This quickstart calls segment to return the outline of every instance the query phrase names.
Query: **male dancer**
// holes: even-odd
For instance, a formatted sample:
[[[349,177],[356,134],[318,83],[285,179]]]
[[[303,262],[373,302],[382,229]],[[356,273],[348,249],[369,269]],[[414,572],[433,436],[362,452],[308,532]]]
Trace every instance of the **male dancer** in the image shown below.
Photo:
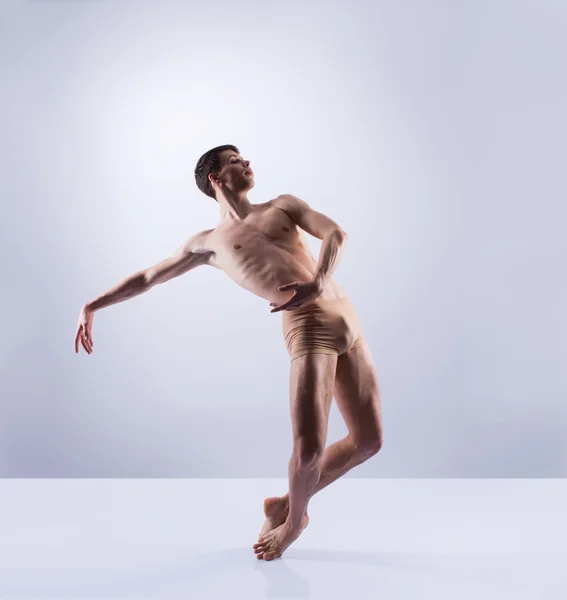
[[[89,355],[93,351],[92,323],[95,310],[129,299],[201,265],[209,265],[222,270],[240,286],[270,302],[272,313],[281,312],[283,335],[290,358],[290,403],[294,443],[289,468],[289,493],[282,497],[271,497],[264,500],[265,523],[253,548],[258,559],[272,560],[279,557],[299,536],[308,523],[307,507],[310,497],[379,451],[382,445],[382,425],[380,391],[372,357],[353,306],[343,290],[331,277],[343,252],[347,235],[338,224],[293,195],[285,194],[261,204],[251,204],[247,195],[254,185],[254,173],[234,145],[224,145],[211,149],[199,159],[195,171],[196,183],[200,190],[218,202],[221,217],[217,227],[194,234],[168,258],[153,266],[132,275],[82,308],[75,338],[75,351],[79,352],[79,340]],[[325,447],[329,412],[333,395],[350,433],[345,438]],[[323,241],[317,263],[308,249],[303,230]]]

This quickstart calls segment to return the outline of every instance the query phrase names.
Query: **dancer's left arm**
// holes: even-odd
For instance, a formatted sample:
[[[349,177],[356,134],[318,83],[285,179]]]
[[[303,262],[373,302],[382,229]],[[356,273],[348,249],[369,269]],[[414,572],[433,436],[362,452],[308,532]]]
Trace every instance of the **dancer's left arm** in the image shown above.
[[[313,209],[304,201],[297,197],[290,194],[283,194],[274,201],[275,206],[284,210],[297,225],[310,234],[322,241],[317,268],[312,280],[324,288],[341,259],[347,239],[347,233],[335,221],[323,214]]]
[[[321,294],[342,257],[347,238],[346,232],[334,221],[325,215],[313,209],[304,201],[290,194],[285,194],[274,200],[274,205],[285,211],[292,220],[301,228],[315,237],[322,240],[318,263],[311,282],[293,282],[280,287],[279,291],[295,290],[294,296],[270,312],[276,312],[287,309],[298,308],[310,302]]]

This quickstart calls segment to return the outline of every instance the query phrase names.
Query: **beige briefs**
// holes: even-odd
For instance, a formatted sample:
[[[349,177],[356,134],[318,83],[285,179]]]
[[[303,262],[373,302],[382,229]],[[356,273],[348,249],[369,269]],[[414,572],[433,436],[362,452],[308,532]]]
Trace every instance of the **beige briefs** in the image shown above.
[[[341,355],[349,350],[362,339],[361,327],[353,305],[348,297],[337,299],[317,299],[306,307],[299,309],[282,311],[282,328],[286,345],[291,360],[303,355],[312,353],[321,354]]]

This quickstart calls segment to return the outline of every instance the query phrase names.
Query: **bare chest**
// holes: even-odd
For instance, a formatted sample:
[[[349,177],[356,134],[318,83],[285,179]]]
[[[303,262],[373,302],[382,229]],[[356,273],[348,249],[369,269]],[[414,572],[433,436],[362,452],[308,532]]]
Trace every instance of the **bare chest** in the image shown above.
[[[214,253],[213,264],[219,268],[223,268],[253,259],[258,259],[267,253],[271,255],[279,250],[290,250],[295,246],[302,243],[298,227],[284,211],[276,207],[269,205],[256,210],[241,221],[231,221],[223,224],[215,229],[209,237],[209,247]]]

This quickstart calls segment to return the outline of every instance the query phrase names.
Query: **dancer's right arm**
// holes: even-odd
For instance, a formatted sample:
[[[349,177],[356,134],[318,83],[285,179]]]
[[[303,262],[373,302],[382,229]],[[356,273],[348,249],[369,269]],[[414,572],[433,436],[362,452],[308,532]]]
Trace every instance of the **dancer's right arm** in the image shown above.
[[[187,272],[200,265],[208,263],[211,253],[203,249],[203,243],[208,231],[195,234],[183,244],[169,257],[153,266],[129,276],[121,282],[90,302],[86,306],[94,312],[104,307],[121,302],[141,294],[155,286]]]
[[[103,294],[84,305],[81,310],[75,338],[75,352],[79,350],[79,340],[88,353],[92,353],[92,324],[94,312],[107,306],[121,302],[139,295],[149,290],[154,286],[181,275],[200,265],[207,264],[212,253],[205,249],[205,240],[210,230],[193,235],[169,257],[153,266],[129,276]]]

